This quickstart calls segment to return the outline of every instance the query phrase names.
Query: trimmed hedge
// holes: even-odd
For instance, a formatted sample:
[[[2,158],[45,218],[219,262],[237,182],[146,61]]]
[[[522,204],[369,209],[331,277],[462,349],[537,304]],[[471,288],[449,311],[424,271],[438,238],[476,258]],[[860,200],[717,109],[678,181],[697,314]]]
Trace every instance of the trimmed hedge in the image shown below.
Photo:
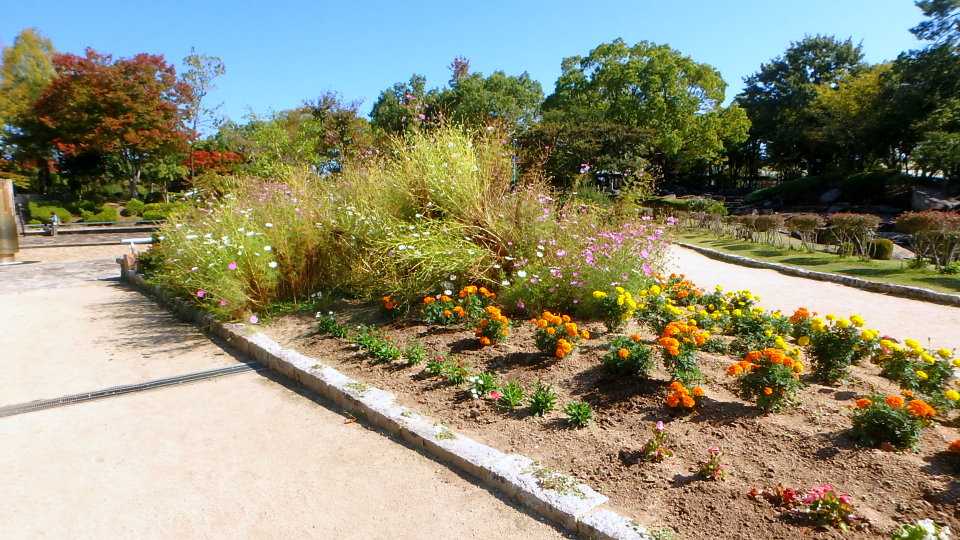
[[[112,206],[104,205],[98,212],[82,211],[81,214],[83,221],[88,222],[115,222],[119,220],[119,212],[117,208]]]
[[[695,213],[701,212],[713,215],[724,216],[728,214],[728,210],[722,201],[704,197],[690,197],[680,198],[671,195],[669,196],[648,198],[642,203],[646,206],[654,208],[663,208],[678,211]]]
[[[183,207],[183,205],[178,203],[150,203],[145,205],[144,206],[142,217],[143,219],[149,221],[157,221],[167,219],[169,215]]]
[[[56,214],[62,223],[68,222],[72,220],[73,216],[70,211],[62,207],[55,201],[51,201],[47,204],[41,204],[32,201],[28,203],[29,222],[49,223],[52,216]]]
[[[131,216],[139,216],[143,214],[146,204],[142,201],[138,199],[130,199],[125,205],[123,212],[124,215]]]
[[[921,184],[924,180],[894,171],[875,171],[855,174],[843,177],[834,175],[809,176],[783,182],[774,186],[754,191],[745,197],[745,202],[754,204],[769,200],[780,199],[786,204],[817,204],[821,195],[833,187],[841,190],[840,200],[858,203],[871,202],[906,202],[904,198],[908,195],[911,187]]]

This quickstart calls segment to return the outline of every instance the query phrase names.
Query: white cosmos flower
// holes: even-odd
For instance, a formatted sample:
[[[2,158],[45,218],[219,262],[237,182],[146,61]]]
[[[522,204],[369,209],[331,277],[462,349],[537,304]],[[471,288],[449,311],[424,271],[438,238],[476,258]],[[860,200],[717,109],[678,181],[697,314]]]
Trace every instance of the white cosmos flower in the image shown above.
[[[457,276],[453,274],[452,273],[449,277],[450,282],[451,281],[455,281],[457,280]]]
[[[273,226],[273,224],[269,222],[268,222],[263,225],[267,228],[272,228]]]
[[[272,250],[272,246],[266,245],[268,246],[264,246],[264,251],[269,252],[273,251]]]
[[[444,294],[448,296],[452,296],[453,293],[452,290],[448,289],[445,289],[444,292]]]
[[[525,278],[527,275],[526,271],[522,270],[520,270],[517,272],[517,276],[521,278]]]
[[[268,264],[269,267],[272,268],[272,269],[277,267],[278,265],[276,261],[270,261]]]
[[[507,280],[503,280],[501,284],[501,285],[505,287],[510,286],[510,282]]]
[[[189,235],[185,235],[185,239],[188,240],[194,240],[198,238],[199,237],[195,234],[187,234]]]

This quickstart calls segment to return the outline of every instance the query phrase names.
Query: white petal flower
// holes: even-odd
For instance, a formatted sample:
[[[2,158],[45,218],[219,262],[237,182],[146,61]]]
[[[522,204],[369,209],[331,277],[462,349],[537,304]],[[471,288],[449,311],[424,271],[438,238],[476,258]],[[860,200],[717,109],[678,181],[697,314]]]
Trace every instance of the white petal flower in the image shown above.
[[[267,228],[272,228],[273,226],[273,224],[269,222],[268,222],[263,225]]]
[[[270,261],[268,264],[268,266],[272,269],[277,268],[278,265],[276,261]]]
[[[268,245],[263,247],[264,251],[269,252],[273,251],[272,250],[272,247]]]
[[[523,270],[519,270],[517,273],[517,276],[521,278],[525,278],[527,276],[527,272]]]

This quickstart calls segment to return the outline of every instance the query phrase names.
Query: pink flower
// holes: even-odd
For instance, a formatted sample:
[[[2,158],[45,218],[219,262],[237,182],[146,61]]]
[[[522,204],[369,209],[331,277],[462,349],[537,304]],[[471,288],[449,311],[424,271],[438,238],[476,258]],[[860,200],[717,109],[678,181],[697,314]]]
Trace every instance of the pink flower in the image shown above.
[[[227,305],[228,303],[225,299],[221,299],[220,301],[219,299],[219,305],[222,307]]]
[[[720,448],[715,446],[708,448],[708,454],[712,456],[718,456],[720,453]]]
[[[235,262],[230,262],[227,266],[228,269],[231,270],[236,270],[237,268],[237,263]]]
[[[502,396],[503,395],[500,391],[493,390],[488,394],[489,398],[495,400],[499,400]]]
[[[656,424],[656,430],[661,432],[664,431],[665,427],[663,421],[658,421]]]
[[[203,298],[206,296],[206,292],[203,288],[199,289],[195,293],[197,297],[202,299]]]
[[[259,319],[256,314],[254,314],[250,316],[249,321],[252,324],[257,324],[259,321]]]

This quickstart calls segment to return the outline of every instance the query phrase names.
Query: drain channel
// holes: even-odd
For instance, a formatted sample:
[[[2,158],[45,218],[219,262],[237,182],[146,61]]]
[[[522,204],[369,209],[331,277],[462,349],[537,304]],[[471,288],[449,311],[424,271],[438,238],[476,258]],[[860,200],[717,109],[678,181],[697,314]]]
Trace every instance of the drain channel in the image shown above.
[[[258,364],[244,364],[237,365],[197,372],[135,384],[116,386],[90,392],[65,396],[44,400],[38,400],[25,403],[0,407],[0,417],[4,417],[69,405],[132,393],[204,380],[234,374],[261,370],[265,368]]]

